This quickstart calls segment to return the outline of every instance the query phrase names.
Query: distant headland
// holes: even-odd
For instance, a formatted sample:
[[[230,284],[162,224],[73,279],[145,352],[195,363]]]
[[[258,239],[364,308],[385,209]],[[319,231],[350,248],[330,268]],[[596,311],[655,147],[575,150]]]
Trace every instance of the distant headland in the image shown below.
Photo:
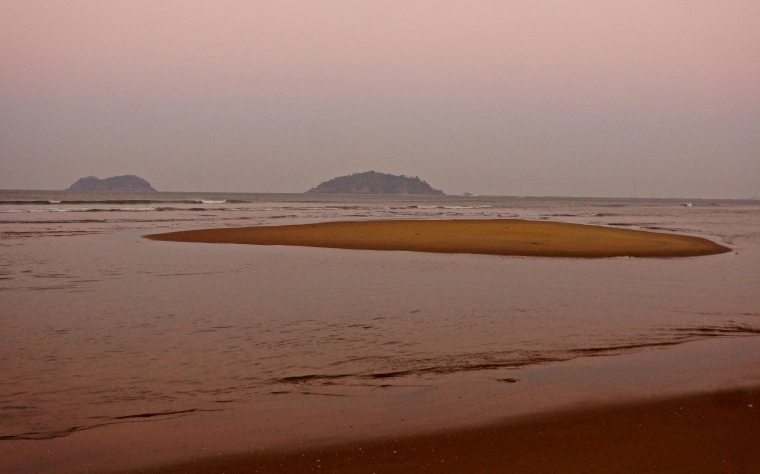
[[[133,175],[123,175],[100,179],[94,176],[85,177],[78,180],[69,187],[66,191],[85,192],[157,192],[146,179]]]
[[[399,176],[371,171],[344,176],[337,177],[320,184],[316,187],[311,189],[306,193],[319,194],[404,194],[427,195],[446,195],[443,191],[432,188],[428,183],[416,177]]]

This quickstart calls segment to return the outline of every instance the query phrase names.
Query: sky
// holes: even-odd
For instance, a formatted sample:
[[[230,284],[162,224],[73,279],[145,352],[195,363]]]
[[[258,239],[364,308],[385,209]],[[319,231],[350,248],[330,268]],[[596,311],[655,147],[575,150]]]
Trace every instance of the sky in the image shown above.
[[[445,192],[500,195],[734,198],[760,197],[760,3],[756,0],[687,1],[531,0],[278,1],[230,0],[36,1],[0,0],[0,189],[63,189],[82,176],[140,175],[161,191],[302,192],[336,176],[371,170],[419,177]]]

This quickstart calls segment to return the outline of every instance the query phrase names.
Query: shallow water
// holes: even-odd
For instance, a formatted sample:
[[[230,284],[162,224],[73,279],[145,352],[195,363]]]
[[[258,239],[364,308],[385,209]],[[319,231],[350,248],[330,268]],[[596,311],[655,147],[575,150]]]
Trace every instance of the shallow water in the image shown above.
[[[222,409],[234,413],[291,393],[362,397],[382,387],[434,385],[450,374],[525,366],[586,356],[612,355],[708,338],[760,335],[760,201],[737,201],[467,197],[409,197],[154,193],[133,195],[78,195],[56,192],[0,191],[0,440],[55,438],[90,428],[139,419],[156,419]],[[220,226],[273,225],[331,220],[413,218],[494,218],[498,217],[554,220],[684,233],[708,237],[736,250],[724,255],[679,259],[563,259],[156,242],[140,238],[145,233]]]

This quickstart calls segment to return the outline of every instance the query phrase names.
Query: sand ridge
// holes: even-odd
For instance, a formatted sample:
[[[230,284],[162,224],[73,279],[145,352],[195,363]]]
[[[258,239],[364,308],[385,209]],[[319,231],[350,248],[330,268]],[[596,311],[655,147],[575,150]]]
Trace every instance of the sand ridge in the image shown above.
[[[760,396],[756,387],[722,392],[705,393],[628,403],[596,406],[532,416],[479,427],[456,429],[389,439],[364,440],[307,448],[202,458],[172,465],[136,470],[129,473],[173,474],[226,473],[298,473],[317,472],[350,474],[435,472],[456,474],[463,473],[489,474],[504,473],[630,473],[760,473]]]
[[[685,257],[720,254],[730,252],[729,248],[699,237],[579,224],[509,219],[486,220],[389,220],[328,222],[311,224],[206,229],[147,235],[148,239],[162,241],[298,246],[349,249],[483,254],[517,256],[596,258],[628,256],[633,257]]]

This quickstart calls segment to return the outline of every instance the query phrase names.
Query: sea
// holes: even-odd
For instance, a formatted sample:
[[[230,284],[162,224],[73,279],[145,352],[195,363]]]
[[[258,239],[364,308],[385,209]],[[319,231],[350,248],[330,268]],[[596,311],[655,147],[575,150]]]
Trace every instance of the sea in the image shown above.
[[[325,397],[358,399],[392,392],[396,388],[429,390],[459,374],[495,374],[589,358],[612,358],[716,339],[739,341],[760,336],[760,200],[574,198],[542,197],[192,193],[80,194],[56,191],[5,191],[0,191],[0,443],[43,442],[134,422],[158,424],[179,417],[189,420],[212,412],[241,413],[259,406]],[[163,242],[143,239],[149,234],[189,229],[276,225],[371,219],[520,219],[576,223],[705,237],[733,249],[730,253],[705,257],[576,259]]]

